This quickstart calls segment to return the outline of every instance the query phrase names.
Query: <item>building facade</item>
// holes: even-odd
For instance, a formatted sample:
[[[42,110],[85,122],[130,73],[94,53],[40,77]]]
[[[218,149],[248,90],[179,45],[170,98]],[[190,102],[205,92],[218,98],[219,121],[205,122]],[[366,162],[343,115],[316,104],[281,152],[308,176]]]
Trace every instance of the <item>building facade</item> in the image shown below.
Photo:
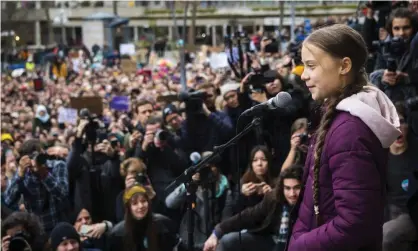
[[[12,2],[2,1],[2,30],[13,30],[18,37],[20,44],[29,43],[39,45],[44,45],[50,42],[82,42],[82,27],[88,17],[98,13],[114,13],[130,20],[128,25],[130,40],[135,41],[139,39],[144,30],[150,30],[158,36],[165,36],[170,40],[174,39],[176,34],[174,27],[171,2],[163,1],[124,1],[120,2],[110,1],[22,1]],[[262,27],[269,29],[279,27],[281,10],[279,1],[199,1],[196,7],[195,34],[199,36],[206,36],[211,37],[211,44],[217,44],[220,38],[228,33],[240,30],[252,33]],[[355,14],[358,1],[294,1],[294,22],[299,25],[306,17],[313,21],[330,16],[346,17]],[[292,14],[291,1],[285,1],[283,12],[283,26],[290,26],[292,22]],[[176,3],[175,11],[179,33],[182,34],[184,10],[184,3]],[[192,6],[189,2],[186,34],[192,25]]]

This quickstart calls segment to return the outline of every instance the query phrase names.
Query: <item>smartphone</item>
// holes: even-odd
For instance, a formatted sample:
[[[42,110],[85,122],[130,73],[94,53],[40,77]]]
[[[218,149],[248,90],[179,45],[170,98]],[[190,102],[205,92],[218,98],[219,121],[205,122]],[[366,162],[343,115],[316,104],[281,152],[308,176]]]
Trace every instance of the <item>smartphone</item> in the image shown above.
[[[87,225],[82,225],[80,231],[80,235],[82,236],[86,236],[91,229],[91,227]]]

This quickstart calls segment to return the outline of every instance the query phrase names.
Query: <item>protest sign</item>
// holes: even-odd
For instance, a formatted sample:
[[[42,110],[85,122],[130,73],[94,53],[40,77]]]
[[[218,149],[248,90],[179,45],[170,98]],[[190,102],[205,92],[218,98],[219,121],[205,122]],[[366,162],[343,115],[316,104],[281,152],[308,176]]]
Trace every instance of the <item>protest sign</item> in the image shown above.
[[[116,96],[111,100],[110,104],[110,108],[119,111],[128,111],[129,109],[130,103],[129,96]]]
[[[78,119],[77,111],[76,109],[68,108],[61,107],[58,111],[58,123],[62,124],[67,123],[73,125],[77,125],[77,117]]]

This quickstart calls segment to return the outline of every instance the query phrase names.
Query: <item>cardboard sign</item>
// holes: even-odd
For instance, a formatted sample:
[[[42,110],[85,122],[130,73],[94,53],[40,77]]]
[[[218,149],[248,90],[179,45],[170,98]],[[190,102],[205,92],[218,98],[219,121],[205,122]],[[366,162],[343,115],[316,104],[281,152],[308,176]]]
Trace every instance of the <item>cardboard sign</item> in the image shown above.
[[[130,97],[128,96],[114,96],[110,103],[110,108],[119,111],[127,111],[129,110],[130,102]]]
[[[218,54],[212,53],[210,58],[209,59],[209,63],[212,69],[217,69],[224,68],[229,66],[228,61],[228,55],[224,52],[220,53],[216,53]]]
[[[63,108],[63,107],[58,110],[58,123],[63,124],[63,123],[67,123],[73,125],[77,125],[77,120],[78,116],[77,111],[76,109],[68,108]]]
[[[70,100],[70,104],[71,108],[75,109],[79,112],[81,109],[86,108],[90,111],[90,115],[91,114],[101,115],[103,112],[103,105],[102,98],[100,97],[71,97]]]
[[[122,59],[121,62],[121,70],[126,74],[135,74],[137,71],[137,66],[136,62],[135,62],[130,59]]]
[[[128,55],[132,56],[135,55],[136,51],[135,53],[135,45],[132,43],[128,43],[126,44],[120,44],[120,45],[119,49],[120,48],[119,52],[120,50],[120,55]]]

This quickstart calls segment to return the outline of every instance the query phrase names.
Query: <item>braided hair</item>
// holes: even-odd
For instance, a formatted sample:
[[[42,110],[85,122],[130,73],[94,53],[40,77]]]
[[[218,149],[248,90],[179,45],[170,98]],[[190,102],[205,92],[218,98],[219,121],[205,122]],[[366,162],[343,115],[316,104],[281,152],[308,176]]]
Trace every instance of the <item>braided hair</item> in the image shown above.
[[[351,59],[352,63],[352,67],[350,73],[353,77],[351,82],[346,84],[335,97],[328,97],[324,105],[325,111],[322,116],[316,135],[316,140],[314,148],[313,187],[313,198],[314,210],[317,226],[322,224],[319,205],[320,199],[320,175],[321,156],[323,152],[327,132],[337,114],[336,106],[344,99],[363,90],[363,87],[367,85],[368,79],[364,67],[368,55],[366,45],[362,37],[358,32],[346,25],[337,24],[316,30],[304,41],[304,45],[309,44],[317,47],[336,58],[342,58],[347,57]]]

